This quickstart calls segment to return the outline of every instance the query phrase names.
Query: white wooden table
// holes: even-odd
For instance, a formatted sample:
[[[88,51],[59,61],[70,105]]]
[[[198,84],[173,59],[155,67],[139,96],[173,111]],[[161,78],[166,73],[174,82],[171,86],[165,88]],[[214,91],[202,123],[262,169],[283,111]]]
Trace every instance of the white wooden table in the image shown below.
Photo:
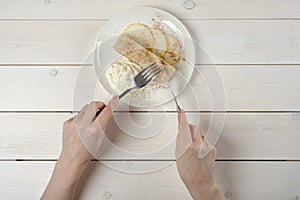
[[[223,80],[227,98],[225,126],[217,146],[218,152],[216,171],[218,181],[227,198],[237,200],[269,199],[276,200],[300,200],[300,66],[300,1],[292,0],[228,0],[224,1],[212,0],[195,0],[195,8],[185,9],[185,0],[154,0],[148,1],[132,0],[112,1],[92,0],[28,0],[24,1],[10,0],[0,0],[0,156],[0,199],[38,199],[46,186],[61,148],[62,123],[78,111],[80,105],[73,106],[73,91],[79,70],[82,70],[87,78],[76,86],[81,98],[82,105],[93,100],[91,96],[85,96],[86,91],[93,89],[96,76],[93,70],[92,62],[87,61],[85,66],[80,66],[93,48],[95,38],[105,21],[117,12],[133,6],[151,6],[165,9],[179,18],[205,48],[218,68]],[[169,166],[156,172],[137,175],[122,173],[103,165],[98,161],[93,161],[80,183],[82,199],[191,199],[177,173],[172,150],[160,156],[139,158],[123,156],[111,150],[104,156],[109,164],[138,169],[171,161]],[[165,112],[166,124],[163,131],[164,135],[158,139],[141,141],[129,139],[120,133],[117,145],[133,151],[147,152],[167,143],[170,135],[176,134],[176,112]],[[201,96],[204,100],[194,115],[201,111],[201,118],[203,127],[212,110],[208,104],[207,96]],[[101,95],[94,98],[107,102],[110,97],[99,88]],[[145,112],[133,112],[132,117],[145,117]],[[174,111],[174,106],[166,106],[166,110]],[[201,60],[196,66],[202,66]]]

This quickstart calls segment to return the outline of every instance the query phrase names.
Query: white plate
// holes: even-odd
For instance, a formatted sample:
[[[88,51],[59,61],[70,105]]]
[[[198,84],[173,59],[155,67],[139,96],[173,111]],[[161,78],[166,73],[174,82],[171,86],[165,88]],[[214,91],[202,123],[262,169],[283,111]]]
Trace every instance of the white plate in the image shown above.
[[[121,12],[110,19],[102,28],[97,37],[95,46],[94,57],[94,65],[101,83],[104,88],[112,95],[116,95],[113,89],[110,85],[105,75],[106,69],[117,59],[121,57],[112,47],[118,37],[129,24],[140,22],[149,26],[153,26],[155,22],[161,24],[161,29],[165,32],[174,35],[181,42],[181,58],[179,62],[176,66],[176,72],[173,78],[171,79],[170,84],[175,94],[178,95],[187,85],[193,73],[195,60],[195,50],[192,38],[190,34],[183,24],[174,16],[167,12],[156,8],[148,7],[135,7]],[[146,107],[160,105],[174,99],[169,89],[162,88],[154,91],[145,96],[139,95],[127,95],[121,100],[132,106],[141,107]]]

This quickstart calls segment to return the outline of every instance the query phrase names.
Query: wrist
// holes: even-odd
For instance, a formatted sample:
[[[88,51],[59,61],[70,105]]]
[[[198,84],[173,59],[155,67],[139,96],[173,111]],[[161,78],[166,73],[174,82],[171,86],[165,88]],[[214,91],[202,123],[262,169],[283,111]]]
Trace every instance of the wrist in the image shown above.
[[[63,184],[67,187],[71,187],[75,184],[76,184],[80,177],[84,171],[87,165],[88,164],[84,164],[75,162],[70,162],[70,161],[66,159],[62,159],[62,157],[60,157],[57,162],[55,166],[54,173],[59,175],[61,177],[61,181],[65,183]]]
[[[74,154],[70,153],[66,150],[62,150],[62,151],[59,157],[58,162],[65,164],[67,164],[73,167],[77,167],[81,168],[87,165],[91,158],[91,157],[85,155],[83,156],[79,156],[78,154],[72,155]]]
[[[209,200],[220,199],[216,197],[218,197],[222,194],[220,189],[216,183],[212,183],[212,184],[203,185],[197,188],[192,188],[194,189],[189,190],[191,195],[192,196],[194,200]]]
[[[87,162],[73,160],[69,159],[64,156],[61,155],[58,159],[56,165],[57,166],[63,169],[72,169],[73,171],[77,171],[79,169],[85,168],[85,167],[87,164]]]

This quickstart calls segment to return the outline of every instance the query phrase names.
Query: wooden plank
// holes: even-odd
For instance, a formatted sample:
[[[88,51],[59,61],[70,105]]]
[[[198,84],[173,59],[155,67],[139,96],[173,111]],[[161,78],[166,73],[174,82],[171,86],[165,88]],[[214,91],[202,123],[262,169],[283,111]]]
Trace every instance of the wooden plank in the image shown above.
[[[40,111],[50,110],[53,111],[73,111],[73,95],[75,87],[76,78],[80,68],[75,66],[60,66],[50,67],[46,66],[18,67],[9,67],[1,67],[1,92],[3,96],[1,97],[2,109],[0,110],[21,111],[29,110]],[[96,76],[93,72],[91,67],[89,67],[89,75],[94,79],[88,78],[89,81],[96,82]],[[88,87],[85,83],[79,87],[84,87],[83,91],[87,91]],[[52,76],[53,70],[58,73],[56,76]],[[89,99],[93,99],[91,97],[85,96]]]
[[[300,128],[300,117],[299,113],[231,113],[226,115],[225,125],[217,144],[218,154],[218,159],[244,159],[287,160],[299,160],[300,150],[298,143],[300,136],[299,132]],[[143,160],[148,159],[164,159],[171,160],[175,158],[174,153],[177,130],[177,113],[152,113],[149,117],[149,113],[132,113],[129,115],[125,113],[114,113],[114,120],[109,123],[108,133],[116,135],[113,141],[114,146],[106,148],[106,152],[102,155],[101,159],[139,159]],[[61,150],[62,126],[63,122],[73,115],[65,113],[2,113],[0,116],[0,125],[1,129],[0,133],[0,159],[57,159]],[[207,132],[209,126],[218,127],[216,123],[211,121],[211,117],[221,115],[219,114],[206,114],[188,113],[188,121],[193,124],[198,124],[203,131]],[[217,132],[209,132],[208,136],[217,135]],[[133,122],[140,126],[133,129]]]
[[[93,21],[86,22],[82,21],[61,22],[63,21],[46,22],[36,21],[35,22],[29,21],[20,22],[16,21],[1,21],[0,23],[2,30],[0,33],[0,63],[19,64],[29,63],[34,64],[38,63],[49,64],[57,63],[62,64],[82,64],[92,49],[93,49],[96,36],[101,27],[104,23],[104,21],[97,22]]]
[[[231,66],[225,65],[217,68],[223,81],[226,97],[226,109],[219,107],[212,107],[212,96],[209,90],[213,88],[219,88],[223,89],[214,73],[214,68],[207,66],[197,66],[197,70],[201,71],[201,76],[195,72],[189,86],[179,97],[180,104],[185,110],[192,111],[258,111],[300,111],[300,92],[299,83],[300,69],[298,65],[291,66],[281,65],[266,66],[262,65],[256,66],[249,65],[235,66]],[[97,80],[96,74],[93,67],[87,66],[81,68],[77,66],[0,66],[0,96],[1,102],[0,107],[0,111],[79,111],[82,106],[95,99],[107,102],[111,96],[102,86]],[[175,111],[175,106],[173,101],[158,107],[154,107],[150,110],[165,111]],[[149,108],[127,108],[123,103],[117,110],[149,110]],[[210,82],[209,87],[206,84],[206,80]],[[217,100],[214,95],[213,100]]]
[[[0,4],[1,11],[0,15],[0,19],[82,19],[106,19],[111,17],[118,12],[136,6],[149,6],[161,8],[172,13],[179,18],[184,19],[198,19],[241,18],[300,18],[298,10],[300,5],[298,1],[290,0],[266,0],[262,1],[254,0],[249,1],[229,0],[225,1],[211,0],[195,0],[195,7],[192,9],[187,9],[183,6],[185,1],[177,0],[166,0],[162,1],[156,0],[145,1],[135,0],[127,0],[121,1],[115,0],[107,1],[101,0],[97,1],[91,0],[73,0],[72,2],[65,0],[54,1],[50,0],[39,1],[29,0],[22,2],[15,0],[10,1],[1,1]]]
[[[208,54],[198,48],[197,53],[197,64],[211,64],[211,61],[216,64],[300,64],[300,47],[298,37],[300,34],[300,21],[298,20],[229,20],[183,20],[182,22],[188,27],[196,41],[200,42],[203,48]],[[93,60],[85,60],[94,47],[94,42],[98,33],[105,21],[29,21],[5,21],[0,21],[1,30],[0,35],[0,64],[77,64],[86,63],[91,64]]]
[[[89,165],[80,182],[78,187],[81,192],[80,199],[105,199],[105,196],[110,196],[114,199],[154,199],[158,200],[163,199],[172,199],[176,200],[187,199],[191,199],[187,191],[179,177],[174,163],[163,169],[151,173],[135,174],[131,174],[119,172],[97,162],[94,162]],[[216,171],[217,179],[224,193],[233,200],[250,200],[255,199],[259,200],[268,199],[278,200],[287,199],[295,199],[299,194],[299,187],[300,182],[299,178],[300,174],[299,170],[300,162],[216,162]],[[54,167],[54,162],[1,162],[0,169],[0,176],[1,196],[6,199],[38,199],[41,195],[46,185]],[[138,169],[144,169],[162,162],[134,162],[118,161],[114,165],[125,166],[129,171],[133,168]],[[77,192],[75,196],[79,196],[79,192]]]

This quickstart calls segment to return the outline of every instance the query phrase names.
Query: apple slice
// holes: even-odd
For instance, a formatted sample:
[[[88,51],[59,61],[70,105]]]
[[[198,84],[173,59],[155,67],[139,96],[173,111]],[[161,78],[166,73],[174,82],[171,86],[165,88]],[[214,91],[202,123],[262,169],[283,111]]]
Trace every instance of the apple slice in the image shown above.
[[[128,36],[136,42],[138,43],[145,48],[149,49],[150,48],[153,46],[153,37],[152,32],[147,25],[140,23],[135,23],[128,25],[124,30]]]
[[[181,49],[180,43],[179,42],[177,38],[172,35],[168,34],[165,34],[167,41],[167,50],[163,58],[167,63],[173,66],[177,64],[180,59]]]
[[[162,70],[158,75],[156,79],[156,80],[165,81],[169,81],[172,77],[175,71],[175,68],[164,61],[159,57],[145,48],[143,47],[126,34],[122,34],[117,40],[114,45],[113,48],[119,53],[127,58],[131,61],[144,68],[155,62],[161,69]]]
[[[166,37],[164,33],[159,29],[155,27],[151,27],[148,29],[150,29],[153,36],[153,45],[150,49],[151,52],[162,58],[165,54],[167,50],[168,45]]]

